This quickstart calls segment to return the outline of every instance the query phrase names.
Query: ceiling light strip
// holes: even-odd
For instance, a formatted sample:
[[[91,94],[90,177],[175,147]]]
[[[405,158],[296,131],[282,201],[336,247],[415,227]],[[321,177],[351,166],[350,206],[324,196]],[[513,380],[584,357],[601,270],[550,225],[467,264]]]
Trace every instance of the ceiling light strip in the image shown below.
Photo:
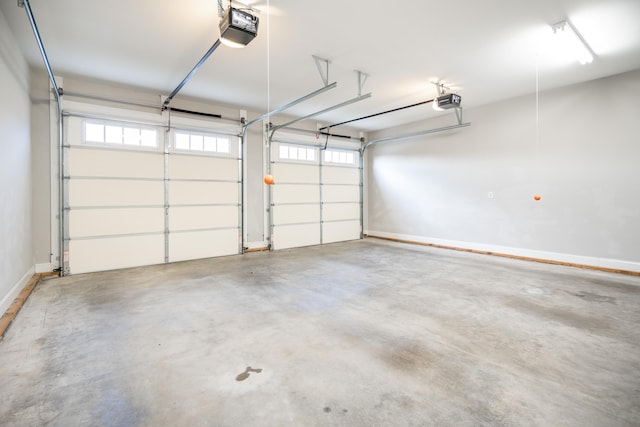
[[[593,61],[595,54],[589,45],[569,20],[565,20],[552,25],[551,27],[556,38],[563,47],[569,50],[574,57],[582,64],[587,64]]]

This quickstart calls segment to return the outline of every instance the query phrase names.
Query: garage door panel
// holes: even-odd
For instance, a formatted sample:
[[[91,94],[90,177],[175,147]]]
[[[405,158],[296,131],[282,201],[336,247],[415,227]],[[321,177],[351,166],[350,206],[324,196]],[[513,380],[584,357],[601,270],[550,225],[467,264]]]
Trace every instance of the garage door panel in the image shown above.
[[[315,245],[320,245],[320,223],[316,224],[291,225],[289,226],[278,226],[274,227],[274,236],[273,234],[274,249],[282,249]]]
[[[360,188],[357,186],[344,185],[340,186],[334,185],[324,185],[322,191],[323,201],[328,203],[333,202],[350,202],[359,203],[360,199]]]
[[[71,210],[69,213],[69,235],[72,239],[79,237],[102,236],[140,233],[159,232],[164,232],[164,208],[127,208],[125,209],[93,209]]]
[[[360,205],[355,203],[326,204],[326,202],[323,206],[323,221],[349,220],[360,220]]]
[[[83,149],[78,148],[69,150],[68,157],[69,166],[68,173],[73,176],[143,178],[163,179],[164,175],[164,161],[161,153],[152,153],[138,152],[119,150]]]
[[[273,190],[273,204],[293,203],[295,204],[304,203],[319,203],[320,199],[320,191],[318,185],[274,185]]]
[[[322,173],[322,178],[323,184],[354,184],[358,185],[360,180],[360,173],[359,169],[351,167],[343,167],[327,166],[323,166]]]
[[[228,230],[218,230],[191,232],[171,233],[169,236],[169,261],[174,262],[195,259],[199,259],[238,254],[239,248],[239,236],[238,229],[230,229]]]
[[[105,179],[78,179],[72,178],[69,182],[69,205],[73,207],[81,206],[85,207],[98,206],[139,206],[164,205],[164,183],[160,181],[111,180]]]
[[[199,206],[195,207],[171,207],[169,210],[169,231],[190,230],[196,230],[210,228],[216,228],[237,227],[239,222],[238,219],[238,206]]]
[[[296,205],[274,206],[274,221],[276,225],[288,224],[305,223],[309,222],[320,223],[320,212],[317,204],[312,204],[310,205]]]
[[[169,179],[191,179],[214,180],[222,180],[237,179],[239,167],[237,159],[208,156],[180,155],[173,154],[170,156]]]
[[[237,183],[203,182],[174,182],[169,182],[169,205],[176,205],[207,204],[238,204],[239,196],[239,187]]]
[[[361,228],[359,219],[354,221],[333,222],[323,223],[323,243],[330,243],[351,240],[356,240],[361,238]]]
[[[307,165],[288,163],[276,163],[272,165],[272,174],[274,177],[277,184],[286,183],[296,183],[319,184],[319,165]]]
[[[157,264],[164,263],[164,234],[156,235],[132,236],[84,240],[70,240],[69,245],[69,268],[71,274],[75,274]]]

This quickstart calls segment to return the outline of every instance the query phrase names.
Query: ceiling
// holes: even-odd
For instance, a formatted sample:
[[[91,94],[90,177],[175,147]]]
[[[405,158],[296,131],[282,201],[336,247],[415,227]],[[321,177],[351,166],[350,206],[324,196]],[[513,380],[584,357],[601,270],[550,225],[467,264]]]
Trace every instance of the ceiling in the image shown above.
[[[263,114],[324,86],[312,54],[329,60],[329,82],[338,81],[338,87],[286,111],[290,115],[303,116],[358,96],[359,90],[356,69],[369,75],[361,91],[373,97],[312,119],[327,125],[431,99],[437,93],[433,81],[441,81],[461,95],[465,109],[536,91],[536,75],[541,90],[577,83],[640,68],[640,0],[552,0],[518,1],[511,0],[459,1],[409,0],[398,2],[375,0],[325,0],[312,2],[296,0],[244,0],[259,10],[259,36],[244,49],[218,48],[176,97],[174,103],[182,96],[194,96]],[[79,75],[151,89],[167,96],[187,74],[219,36],[216,0],[29,0],[55,75]],[[597,55],[593,63],[585,65],[553,53],[553,47],[546,42],[550,24],[569,18]],[[24,9],[17,6],[17,0],[0,0],[0,8],[30,65],[44,67]],[[351,124],[357,129],[371,131],[428,118],[441,113],[424,105]]]

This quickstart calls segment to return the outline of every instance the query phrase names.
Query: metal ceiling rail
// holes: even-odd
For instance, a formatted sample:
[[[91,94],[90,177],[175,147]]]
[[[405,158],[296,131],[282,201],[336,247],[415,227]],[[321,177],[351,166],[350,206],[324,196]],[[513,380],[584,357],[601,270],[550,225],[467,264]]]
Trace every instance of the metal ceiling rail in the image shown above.
[[[396,140],[403,139],[435,133],[466,127],[471,125],[470,121],[466,123],[461,123],[454,125],[448,126],[416,132],[408,134],[394,136],[382,138],[377,139],[369,141],[362,149],[362,153],[370,146],[378,143]]]
[[[372,93],[367,93],[367,94],[359,96],[335,105],[327,108],[293,120],[284,124],[273,126],[272,129],[274,132],[278,130],[307,119],[341,108],[346,106],[366,99],[371,97]]]
[[[24,7],[26,12],[42,57],[56,98],[58,118],[58,165],[60,178],[58,184],[58,215],[59,221],[58,225],[59,239],[59,274],[64,276],[64,265],[63,260],[64,248],[64,225],[63,196],[63,182],[62,178],[63,162],[63,136],[62,113],[62,89],[58,86],[47,55],[32,11],[28,0],[18,0],[18,7]]]
[[[295,100],[290,102],[287,104],[273,110],[249,121],[244,127],[248,127],[257,122],[286,110],[300,103],[312,98],[333,88],[337,87],[337,82],[334,82]]]
[[[336,138],[349,139],[359,140],[360,142],[364,142],[364,138],[346,135],[327,132],[316,130],[305,129],[299,128],[288,127],[285,129],[295,132],[317,135],[328,136]]]
[[[18,6],[24,7],[31,25],[33,31],[41,54],[43,58],[46,69],[48,74],[55,93],[58,101],[61,95],[61,91],[57,84],[56,80],[51,68],[49,60],[47,55],[38,29],[28,0],[18,0]]]
[[[222,42],[218,38],[210,48],[188,74],[165,100],[162,106],[162,111],[166,110],[168,106],[173,98],[192,77],[195,73],[204,63],[215,50],[219,47]]]

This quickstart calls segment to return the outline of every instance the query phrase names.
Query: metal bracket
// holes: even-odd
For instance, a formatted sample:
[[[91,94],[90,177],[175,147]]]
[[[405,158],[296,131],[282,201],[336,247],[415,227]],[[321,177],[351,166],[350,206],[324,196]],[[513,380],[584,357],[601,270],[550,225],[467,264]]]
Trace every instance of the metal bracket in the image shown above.
[[[234,3],[235,4],[239,6],[243,9],[246,9],[250,11],[254,14],[256,13],[260,13],[260,10],[257,9],[248,4],[236,0],[232,0],[229,2],[232,7]]]
[[[456,118],[457,116],[458,124],[461,125],[462,123],[462,108],[458,107],[459,108],[455,108]]]
[[[329,83],[329,64],[332,63],[328,60],[314,55],[312,55],[314,59],[322,80],[326,87]]]
[[[357,74],[358,78],[358,96],[362,96],[362,90],[369,76],[369,75],[358,70],[354,70]]]
[[[430,82],[436,86],[437,94],[438,97],[443,95],[447,93],[449,90],[449,88],[445,86],[443,82],[442,81],[439,81],[435,82]]]

